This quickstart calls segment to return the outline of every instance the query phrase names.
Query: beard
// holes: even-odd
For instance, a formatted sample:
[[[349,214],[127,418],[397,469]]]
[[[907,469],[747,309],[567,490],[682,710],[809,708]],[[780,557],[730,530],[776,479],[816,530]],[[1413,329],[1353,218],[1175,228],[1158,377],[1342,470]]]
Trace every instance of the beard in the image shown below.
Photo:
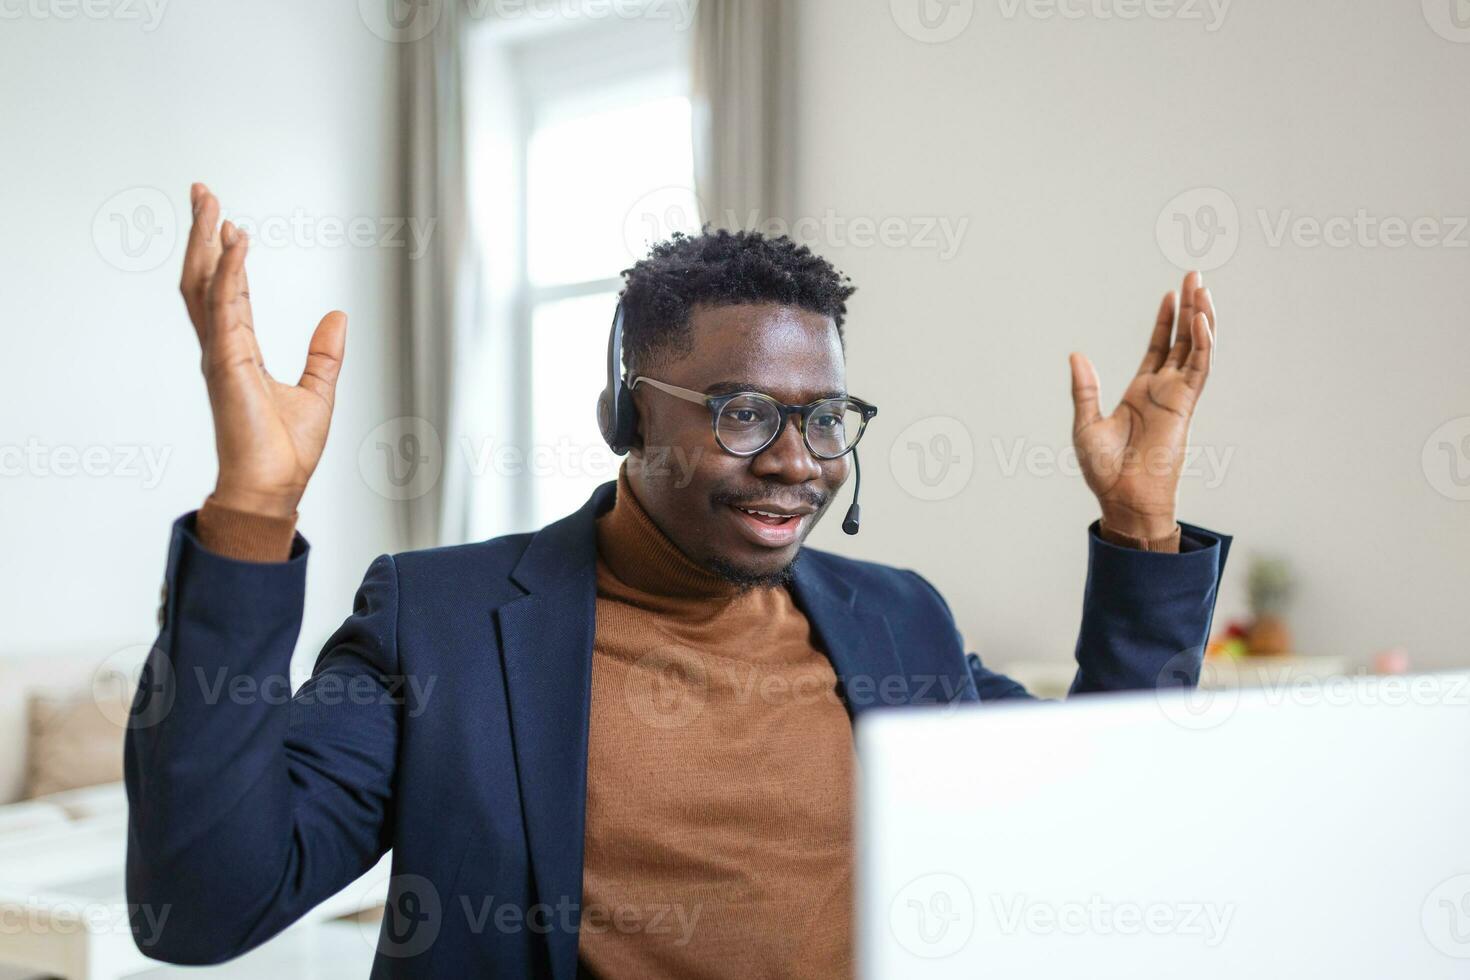
[[[798,550],[797,556],[781,568],[771,572],[756,572],[738,565],[718,556],[707,559],[706,568],[726,582],[737,587],[741,594],[758,589],[766,589],[791,586],[794,576],[794,571],[801,554]]]

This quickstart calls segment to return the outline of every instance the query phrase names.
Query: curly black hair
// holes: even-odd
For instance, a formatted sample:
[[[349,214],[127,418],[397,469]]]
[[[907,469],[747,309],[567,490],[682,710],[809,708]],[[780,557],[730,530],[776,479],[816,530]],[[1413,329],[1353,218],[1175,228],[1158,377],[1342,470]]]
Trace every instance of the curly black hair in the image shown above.
[[[773,302],[832,317],[841,343],[847,300],[855,290],[849,278],[836,270],[828,261],[786,236],[767,236],[755,231],[712,230],[707,226],[697,236],[678,233],[652,247],[648,256],[621,273],[626,282],[620,297],[624,308],[624,356],[631,369],[638,370],[661,357],[687,353],[691,343],[688,331],[692,309],[699,304],[718,305]]]

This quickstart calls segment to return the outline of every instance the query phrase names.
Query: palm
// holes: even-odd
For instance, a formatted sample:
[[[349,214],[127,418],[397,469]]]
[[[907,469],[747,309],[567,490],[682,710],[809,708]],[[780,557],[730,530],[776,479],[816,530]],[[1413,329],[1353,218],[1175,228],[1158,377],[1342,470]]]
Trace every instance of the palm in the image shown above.
[[[332,404],[314,391],[277,381],[257,362],[224,368],[209,384],[222,482],[232,484],[240,481],[267,486],[288,487],[300,492],[315,469],[324,447],[332,411]]]
[[[1215,312],[1208,291],[1200,287],[1198,272],[1186,276],[1182,293],[1187,298],[1178,310],[1174,293],[1167,294],[1158,313],[1148,352],[1112,414],[1103,417],[1098,406],[1098,378],[1090,362],[1078,353],[1072,357],[1073,391],[1076,414],[1073,437],[1083,475],[1111,523],[1171,525],[1178,481],[1187,447],[1190,422],[1211,365],[1214,344]]]
[[[320,458],[328,432],[345,340],[346,316],[340,312],[329,313],[321,320],[312,336],[304,372],[295,386],[277,381],[266,370],[255,335],[244,265],[246,239],[227,222],[215,232],[219,204],[205,188],[195,185],[196,216],[188,248],[181,288],[202,347],[202,363],[211,402],[219,461],[219,481],[216,492],[227,505],[292,512]]]

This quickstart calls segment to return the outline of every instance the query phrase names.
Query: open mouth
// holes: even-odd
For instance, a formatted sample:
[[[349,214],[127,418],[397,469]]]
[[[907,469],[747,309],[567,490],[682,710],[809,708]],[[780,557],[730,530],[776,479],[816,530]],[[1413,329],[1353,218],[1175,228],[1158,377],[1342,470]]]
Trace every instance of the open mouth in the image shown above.
[[[792,521],[799,519],[799,515],[791,514],[784,514],[741,507],[735,507],[742,513],[770,526],[776,527],[783,526]]]
[[[809,514],[786,512],[731,504],[727,505],[743,535],[753,543],[767,547],[784,547],[796,541]]]

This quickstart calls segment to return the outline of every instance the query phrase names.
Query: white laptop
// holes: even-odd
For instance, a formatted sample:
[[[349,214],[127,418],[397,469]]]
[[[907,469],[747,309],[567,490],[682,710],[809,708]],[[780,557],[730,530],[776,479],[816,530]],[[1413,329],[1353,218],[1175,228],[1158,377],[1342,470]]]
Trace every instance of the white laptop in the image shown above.
[[[866,978],[1001,980],[1005,978],[1375,978],[1470,978],[1470,674],[1296,682],[1274,689],[1091,696],[1068,702],[881,711],[861,718],[857,733],[860,772],[858,926],[860,975]]]

